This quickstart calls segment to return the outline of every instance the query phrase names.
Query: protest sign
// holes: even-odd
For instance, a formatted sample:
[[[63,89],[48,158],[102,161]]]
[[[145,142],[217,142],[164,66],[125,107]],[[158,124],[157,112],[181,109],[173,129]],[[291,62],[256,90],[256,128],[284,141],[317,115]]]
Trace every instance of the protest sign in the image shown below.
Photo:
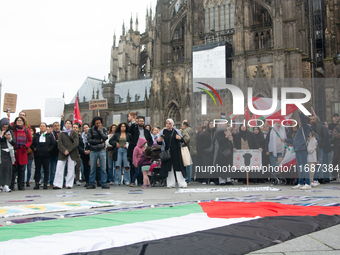
[[[29,125],[34,126],[39,126],[41,123],[41,110],[39,109],[35,109],[33,110],[23,110],[26,114],[26,121],[27,121]]]
[[[100,100],[90,100],[89,103],[89,109],[92,110],[101,110],[108,109],[107,99],[104,99]]]
[[[16,111],[17,95],[15,94],[6,93],[5,92],[4,97],[3,111],[6,112],[8,111],[6,110],[10,108],[10,112],[12,113],[15,113]]]
[[[45,101],[45,117],[59,117],[63,114],[64,110],[64,98],[47,98]]]

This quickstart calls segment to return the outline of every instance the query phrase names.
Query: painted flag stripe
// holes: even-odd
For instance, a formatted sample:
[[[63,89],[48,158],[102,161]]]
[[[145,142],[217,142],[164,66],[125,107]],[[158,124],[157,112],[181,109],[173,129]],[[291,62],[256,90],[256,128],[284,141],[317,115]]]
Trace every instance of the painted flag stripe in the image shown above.
[[[3,255],[11,254],[16,255],[26,254],[45,255],[47,250],[49,255],[77,252],[86,252],[97,251],[109,248],[131,245],[135,243],[150,241],[165,238],[192,233],[218,227],[225,226],[255,219],[253,218],[221,219],[215,218],[210,218],[204,213],[197,213],[184,216],[158,220],[141,222],[105,228],[101,228],[82,231],[76,231],[68,233],[37,237],[20,240],[12,240],[0,243],[0,254]]]
[[[240,202],[218,202],[213,201],[209,202],[204,202],[199,204],[203,207],[203,211],[207,213],[209,217],[218,218],[228,218],[245,217],[249,218],[258,216],[262,217],[279,216],[316,216],[320,214],[329,215],[340,215],[340,207],[336,206],[329,207],[319,206],[306,207],[306,206],[291,205],[269,202],[258,202],[254,203]]]
[[[138,243],[131,245],[93,252],[83,253],[73,253],[68,255],[126,255],[133,254],[156,255],[162,254],[169,255],[185,255],[189,254],[204,255],[246,254],[261,249],[304,235],[330,227],[335,225],[340,224],[340,216],[318,215],[320,216],[291,216],[267,217],[226,226],[173,237]]]
[[[199,204],[192,204],[190,205],[185,205],[170,207],[148,209],[115,213],[104,214],[92,216],[48,221],[25,224],[23,224],[1,227],[0,246],[1,248],[1,242],[16,239],[21,239],[30,238],[43,235],[50,235],[60,233],[66,233],[76,231],[94,229],[106,227],[117,226],[139,222],[146,221],[164,219],[171,217],[178,217],[187,215],[193,213],[202,213],[203,211]]]

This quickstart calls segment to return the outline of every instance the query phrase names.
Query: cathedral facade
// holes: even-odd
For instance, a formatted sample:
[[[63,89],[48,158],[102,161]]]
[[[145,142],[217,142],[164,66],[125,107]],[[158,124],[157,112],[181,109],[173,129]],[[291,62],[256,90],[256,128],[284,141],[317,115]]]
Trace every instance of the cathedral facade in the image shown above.
[[[129,30],[123,23],[122,31],[117,44],[114,34],[111,54],[109,80],[103,83],[103,96],[108,99],[110,107],[108,114],[125,114],[132,110],[142,112],[151,117],[151,125],[163,127],[166,118],[172,118],[178,126],[183,119],[190,119],[193,94],[192,88],[193,70],[193,51],[213,44],[226,45],[227,57],[226,76],[243,89],[252,85],[255,96],[271,97],[271,86],[280,84],[283,79],[306,80],[313,78],[331,78],[325,82],[316,82],[311,88],[302,82],[297,85],[306,87],[313,92],[312,103],[316,112],[324,120],[330,121],[333,113],[340,111],[340,85],[338,81],[340,76],[340,8],[340,0],[162,0],[158,0],[155,13],[148,9],[145,19],[146,30],[142,34],[138,30],[139,20],[131,17]],[[150,88],[135,106],[117,102],[118,94],[114,87],[124,82],[133,81],[137,83],[145,79],[150,80]],[[130,97],[135,97],[134,91],[129,90]],[[231,93],[225,93],[225,98],[227,102]],[[255,77],[265,81],[260,84]]]

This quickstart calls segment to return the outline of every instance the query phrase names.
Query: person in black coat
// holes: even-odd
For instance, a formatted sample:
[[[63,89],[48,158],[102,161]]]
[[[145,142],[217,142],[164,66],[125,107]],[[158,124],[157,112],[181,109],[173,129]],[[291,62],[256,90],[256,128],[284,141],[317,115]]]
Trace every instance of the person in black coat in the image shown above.
[[[174,128],[174,121],[171,119],[166,119],[166,128],[162,130],[160,136],[157,141],[159,145],[162,145],[162,152],[170,150],[171,159],[165,162],[162,162],[161,167],[161,176],[167,176],[167,188],[174,188],[176,184],[176,180],[180,188],[186,188],[187,184],[184,178],[186,177],[186,169],[183,164],[181,153],[181,143],[184,143],[184,140],[179,130]],[[175,180],[175,173],[177,175]]]
[[[214,148],[213,142],[214,136],[216,129],[214,126],[214,122],[213,121],[209,121],[207,128],[204,132],[202,132],[197,141],[197,151],[200,151],[202,158],[201,160],[202,166],[212,166],[213,162]],[[215,179],[210,179],[210,184],[218,184],[218,179],[214,178]],[[204,179],[201,179],[202,184],[207,184],[209,181],[209,179],[202,178]]]
[[[132,134],[131,135],[131,142],[129,145],[127,153],[127,157],[129,161],[131,166],[130,175],[131,179],[133,177],[135,172],[135,168],[132,162],[134,148],[137,146],[138,140],[141,137],[145,138],[147,141],[149,147],[151,147],[153,143],[153,140],[150,131],[146,129],[144,124],[145,122],[145,118],[143,117],[138,117],[137,122],[133,123],[129,128],[128,133]],[[140,173],[140,174],[137,178],[138,185],[142,185],[143,184],[143,180],[142,173]]]
[[[84,175],[86,183],[84,187],[90,186],[89,185],[89,179],[90,159],[90,152],[89,148],[90,146],[87,140],[87,135],[89,128],[90,128],[88,123],[84,123],[82,126],[83,130],[83,132],[79,137],[79,141],[78,150],[83,164],[84,170]],[[100,175],[99,178],[97,177],[97,181],[100,181]],[[96,172],[98,172],[97,176],[99,174],[99,171]]]
[[[41,166],[43,166],[44,174],[44,182],[43,189],[47,189],[47,185],[49,176],[49,168],[51,153],[54,149],[55,141],[52,134],[46,132],[47,127],[46,123],[41,123],[39,127],[40,131],[34,136],[33,141],[31,147],[34,152],[35,168],[35,185],[34,189],[36,190],[39,189],[39,182],[41,178]]]

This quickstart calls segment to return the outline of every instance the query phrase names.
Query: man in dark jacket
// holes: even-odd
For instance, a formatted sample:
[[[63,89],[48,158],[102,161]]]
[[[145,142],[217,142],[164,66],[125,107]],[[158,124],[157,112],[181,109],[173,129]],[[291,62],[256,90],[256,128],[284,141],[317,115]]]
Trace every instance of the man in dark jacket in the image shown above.
[[[132,163],[133,149],[137,146],[138,140],[141,136],[147,140],[148,146],[152,147],[153,141],[151,134],[149,130],[145,129],[144,122],[145,124],[145,118],[143,117],[139,117],[137,122],[133,123],[130,127],[128,131],[131,135],[131,142],[128,148],[127,156],[129,161],[130,161],[131,168],[130,173],[131,179],[133,178],[135,171],[134,166]],[[141,173],[137,178],[138,184],[142,185],[143,183],[143,179]],[[133,183],[130,184],[133,185]]]
[[[91,163],[90,172],[90,184],[85,188],[90,189],[96,189],[95,182],[96,173],[97,165],[97,161],[99,158],[100,164],[101,178],[101,182],[102,188],[107,189],[111,188],[107,184],[106,158],[105,142],[108,138],[108,134],[107,130],[103,125],[103,121],[101,117],[94,117],[92,121],[92,126],[88,133],[87,138],[90,145],[90,165]]]
[[[55,143],[53,150],[51,151],[50,166],[50,174],[49,183],[51,188],[53,187],[53,183],[55,175],[59,152],[58,147],[58,139],[59,137],[61,124],[58,123],[60,122],[54,122],[53,125],[53,130],[51,133],[54,139]],[[63,122],[63,116],[61,119],[61,122]]]

